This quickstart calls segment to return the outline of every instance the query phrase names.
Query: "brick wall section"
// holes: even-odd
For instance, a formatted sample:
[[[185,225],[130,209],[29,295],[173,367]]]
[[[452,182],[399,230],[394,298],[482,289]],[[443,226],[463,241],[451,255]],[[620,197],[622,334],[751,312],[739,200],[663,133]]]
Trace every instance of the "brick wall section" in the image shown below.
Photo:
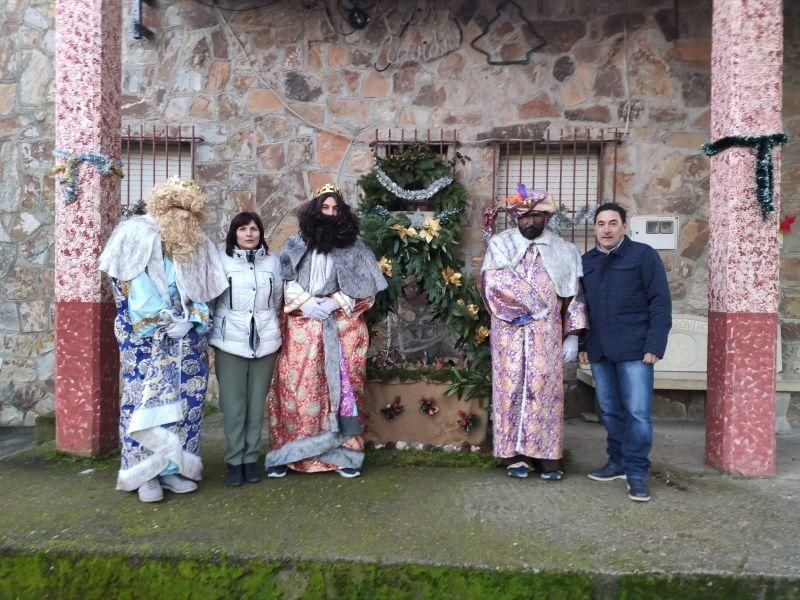
[[[376,128],[456,129],[472,162],[457,172],[472,194],[474,207],[464,249],[474,266],[481,262],[480,209],[491,196],[491,149],[478,141],[502,133],[515,137],[550,126],[552,133],[588,127],[623,127],[630,93],[630,133],[619,151],[616,197],[635,214],[672,213],[681,219],[679,250],[663,252],[676,311],[706,314],[708,273],[706,265],[709,164],[698,147],[708,139],[711,0],[689,0],[679,3],[678,38],[674,36],[673,1],[628,2],[627,21],[620,11],[623,3],[601,3],[585,0],[519,2],[548,43],[523,66],[491,66],[469,44],[495,14],[495,3],[455,0],[444,3],[463,26],[463,41],[457,50],[435,60],[402,62],[379,73],[372,64],[387,65],[387,57],[418,57],[422,41],[454,35],[452,19],[437,11],[409,27],[402,39],[395,36],[408,3],[402,0],[387,19],[376,11],[368,28],[344,37],[333,30],[320,5],[306,11],[300,2],[286,2],[243,13],[218,12],[194,2],[158,1],[156,9],[143,4],[145,24],[155,32],[154,40],[123,39],[123,120],[137,127],[141,123],[194,124],[205,141],[197,147],[197,177],[212,199],[211,235],[220,240],[231,216],[244,207],[253,207],[264,217],[275,249],[295,230],[294,210],[319,183],[333,178],[353,196],[356,179],[373,165],[369,144]],[[8,0],[0,45],[0,114],[0,168],[4,184],[0,190],[0,396],[0,423],[31,422],[34,414],[52,409],[52,180],[47,175],[52,147],[52,3],[35,0]],[[783,151],[782,198],[785,212],[800,214],[800,5],[786,2],[784,123],[794,142]],[[785,374],[800,376],[800,233],[786,236],[781,258],[781,306]],[[509,41],[497,54],[514,57],[521,50]],[[335,19],[335,28],[348,33],[350,26]]]

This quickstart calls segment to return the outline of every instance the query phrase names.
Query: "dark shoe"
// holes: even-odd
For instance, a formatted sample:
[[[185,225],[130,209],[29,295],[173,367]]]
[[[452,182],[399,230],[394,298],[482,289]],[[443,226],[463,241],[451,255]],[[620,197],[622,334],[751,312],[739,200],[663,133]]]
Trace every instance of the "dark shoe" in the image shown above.
[[[359,477],[361,473],[358,469],[350,468],[342,468],[337,471],[339,475],[345,478],[354,478]]]
[[[225,482],[227,486],[233,487],[237,487],[242,485],[244,481],[242,465],[235,465],[227,464],[227,472]]]
[[[276,466],[267,468],[267,477],[272,478],[281,478],[286,476],[287,472],[287,466],[283,465]]]
[[[622,466],[616,463],[609,461],[603,468],[592,471],[588,475],[589,478],[596,481],[609,481],[617,479],[625,479],[626,476]]]
[[[515,464],[514,466],[509,466],[506,470],[508,476],[516,478],[527,478],[529,469],[524,465]]]
[[[244,478],[246,482],[252,483],[256,483],[261,481],[262,477],[262,472],[259,464],[254,462],[252,463],[244,463],[243,466]]]
[[[547,471],[541,473],[540,477],[544,480],[553,481],[560,481],[563,476],[563,472],[560,470],[553,470]]]
[[[629,493],[629,498],[634,501],[642,502],[646,502],[650,500],[650,493],[645,479],[639,478],[628,478],[627,481]]]

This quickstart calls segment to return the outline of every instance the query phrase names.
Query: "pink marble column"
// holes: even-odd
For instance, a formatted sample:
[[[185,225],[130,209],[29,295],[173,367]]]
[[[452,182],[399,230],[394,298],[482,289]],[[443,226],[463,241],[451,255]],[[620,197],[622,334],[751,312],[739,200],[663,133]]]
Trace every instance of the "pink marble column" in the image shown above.
[[[100,252],[120,214],[119,177],[103,176],[95,166],[83,164],[79,167],[78,197],[69,204],[65,203],[63,189],[57,185],[55,204],[56,226],[55,292],[56,304],[56,443],[59,450],[82,455],[99,455],[113,450],[117,446],[118,394],[118,353],[113,331],[114,305],[97,269]],[[121,3],[117,0],[56,0],[56,149],[71,153],[98,153],[120,159],[121,34],[122,24]]]
[[[753,476],[773,475],[775,471],[774,409],[776,332],[778,297],[777,211],[763,221],[755,194],[755,149],[733,148],[711,158],[709,269],[710,276],[709,299],[708,384],[706,415],[706,462],[725,472]],[[730,135],[763,135],[782,131],[782,0],[715,0],[713,6],[711,114],[711,142]],[[774,151],[775,203],[779,206],[780,151]]]

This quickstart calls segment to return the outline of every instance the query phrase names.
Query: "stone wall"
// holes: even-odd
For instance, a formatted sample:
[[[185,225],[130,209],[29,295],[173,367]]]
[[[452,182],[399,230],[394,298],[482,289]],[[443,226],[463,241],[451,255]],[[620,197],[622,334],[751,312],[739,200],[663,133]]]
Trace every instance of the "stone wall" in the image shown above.
[[[54,296],[53,180],[50,174],[54,135],[53,93],[54,3],[41,0],[6,0],[0,9],[0,150],[0,425],[32,425],[36,415],[53,410],[54,368],[53,300]]]
[[[380,2],[370,9],[371,23],[357,32],[336,13],[327,17],[321,1],[278,2],[257,10],[235,12],[213,9],[196,2],[159,0],[143,7],[144,23],[156,33],[152,40],[125,38],[122,90],[124,124],[194,124],[204,140],[197,148],[197,176],[215,206],[208,232],[220,240],[231,216],[243,208],[258,210],[267,224],[271,245],[277,249],[295,228],[294,211],[316,186],[333,178],[355,199],[355,181],[374,164],[370,147],[376,129],[455,130],[472,161],[456,173],[470,190],[473,206],[463,252],[475,267],[482,253],[480,210],[492,196],[492,151],[484,140],[497,136],[525,136],[548,128],[555,135],[589,127],[629,129],[619,149],[615,191],[608,176],[604,197],[615,197],[635,214],[668,214],[680,217],[680,248],[663,252],[676,312],[706,313],[708,276],[706,261],[709,164],[698,148],[708,139],[711,13],[711,0],[682,0],[676,21],[672,1],[527,0],[518,2],[547,43],[524,65],[495,66],[469,45],[494,16],[498,1],[454,0],[434,3]],[[34,414],[52,409],[52,179],[46,175],[52,149],[52,3],[35,0],[6,0],[0,52],[0,167],[3,183],[0,193],[0,357],[0,423],[30,422]],[[800,378],[800,233],[785,236],[781,267],[784,362],[786,375]],[[786,2],[785,123],[790,136],[800,137],[800,6]],[[475,44],[507,61],[523,57],[532,36],[521,36],[519,15],[497,20],[495,29]],[[783,199],[786,211],[797,213],[800,201],[800,143],[794,142],[783,151]]]

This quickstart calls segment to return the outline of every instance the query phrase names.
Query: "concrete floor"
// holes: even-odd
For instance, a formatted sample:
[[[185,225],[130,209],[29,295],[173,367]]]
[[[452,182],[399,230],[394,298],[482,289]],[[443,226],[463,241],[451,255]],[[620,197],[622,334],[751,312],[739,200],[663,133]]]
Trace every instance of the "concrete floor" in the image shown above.
[[[34,427],[18,427],[6,426],[0,428],[0,459],[4,458],[25,450],[32,448],[34,445]]]
[[[800,580],[800,432],[778,438],[778,475],[770,478],[743,478],[720,474],[703,463],[703,425],[657,422],[649,504],[629,501],[624,481],[600,483],[589,480],[585,472],[605,462],[603,427],[573,419],[566,426],[566,442],[573,459],[562,482],[545,482],[534,476],[522,481],[508,478],[502,469],[368,466],[360,479],[346,480],[334,474],[299,475],[233,488],[224,487],[223,440],[219,412],[206,419],[203,447],[206,476],[196,493],[181,497],[169,493],[161,504],[141,504],[134,493],[114,492],[116,459],[97,460],[58,458],[47,445],[0,460],[0,552],[63,551],[170,555],[192,557],[224,556],[289,561],[359,561],[384,564],[452,565],[461,568],[575,571],[615,576],[634,573],[708,574]]]

